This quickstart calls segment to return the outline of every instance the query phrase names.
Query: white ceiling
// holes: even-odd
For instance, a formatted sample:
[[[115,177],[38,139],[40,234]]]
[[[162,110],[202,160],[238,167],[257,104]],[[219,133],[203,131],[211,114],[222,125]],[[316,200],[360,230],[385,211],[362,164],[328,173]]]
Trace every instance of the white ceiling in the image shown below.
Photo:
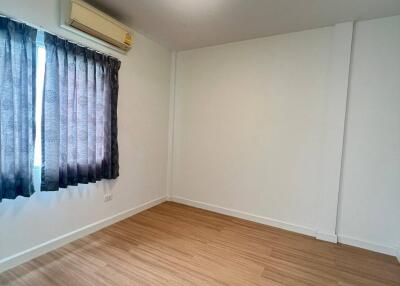
[[[92,4],[119,19],[126,24],[156,40],[173,50],[183,50],[278,34],[299,31],[307,29],[321,27],[352,20],[362,20],[400,14],[400,0],[87,0]]]

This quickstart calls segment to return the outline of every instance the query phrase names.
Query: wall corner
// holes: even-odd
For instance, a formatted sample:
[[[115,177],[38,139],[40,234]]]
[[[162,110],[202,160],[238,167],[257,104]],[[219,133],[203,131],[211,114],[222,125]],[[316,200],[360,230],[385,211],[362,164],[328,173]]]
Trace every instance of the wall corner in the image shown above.
[[[166,198],[168,201],[171,200],[173,191],[173,180],[174,158],[174,148],[175,126],[175,96],[176,74],[176,66],[177,52],[172,50],[171,55],[170,74],[169,109],[168,132],[168,147],[167,170],[167,175]]]

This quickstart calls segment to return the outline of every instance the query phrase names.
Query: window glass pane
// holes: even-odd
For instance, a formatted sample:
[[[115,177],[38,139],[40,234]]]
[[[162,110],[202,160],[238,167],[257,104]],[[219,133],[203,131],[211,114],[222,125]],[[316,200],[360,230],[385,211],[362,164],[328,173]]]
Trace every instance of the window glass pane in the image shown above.
[[[43,41],[39,31],[38,33],[37,40],[37,56],[36,79],[36,109],[35,113],[36,129],[35,145],[34,164],[35,167],[41,167],[41,130],[42,108],[42,104],[44,81],[45,66],[46,56],[46,52]]]

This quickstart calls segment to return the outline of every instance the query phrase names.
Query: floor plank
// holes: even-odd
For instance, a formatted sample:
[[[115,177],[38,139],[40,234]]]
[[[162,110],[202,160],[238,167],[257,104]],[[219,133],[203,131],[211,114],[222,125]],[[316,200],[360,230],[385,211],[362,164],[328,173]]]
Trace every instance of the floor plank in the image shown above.
[[[255,223],[171,202],[166,202],[42,256],[23,264],[0,275],[0,285],[26,286],[67,285],[97,285],[260,285],[280,286],[285,285],[400,285],[400,264],[392,257],[348,246],[323,242],[310,237]]]

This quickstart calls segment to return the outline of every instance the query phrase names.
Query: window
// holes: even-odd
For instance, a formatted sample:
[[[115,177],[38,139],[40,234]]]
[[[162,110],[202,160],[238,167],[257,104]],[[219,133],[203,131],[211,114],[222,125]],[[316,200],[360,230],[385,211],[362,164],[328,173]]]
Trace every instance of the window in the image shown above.
[[[0,119],[0,203],[3,198],[14,199],[19,196],[30,197],[35,191],[33,184],[40,177],[40,191],[55,191],[73,185],[90,183],[105,179],[116,179],[119,175],[119,166],[117,132],[118,71],[121,63],[115,58],[95,51],[5,17],[0,17],[0,56],[2,63],[0,70]]]
[[[36,96],[35,119],[35,125],[36,131],[35,138],[34,161],[34,168],[40,168],[41,166],[41,131],[42,107],[44,81],[45,71],[46,51],[44,46],[43,37],[44,36],[43,32],[38,32],[36,43],[36,78]]]

